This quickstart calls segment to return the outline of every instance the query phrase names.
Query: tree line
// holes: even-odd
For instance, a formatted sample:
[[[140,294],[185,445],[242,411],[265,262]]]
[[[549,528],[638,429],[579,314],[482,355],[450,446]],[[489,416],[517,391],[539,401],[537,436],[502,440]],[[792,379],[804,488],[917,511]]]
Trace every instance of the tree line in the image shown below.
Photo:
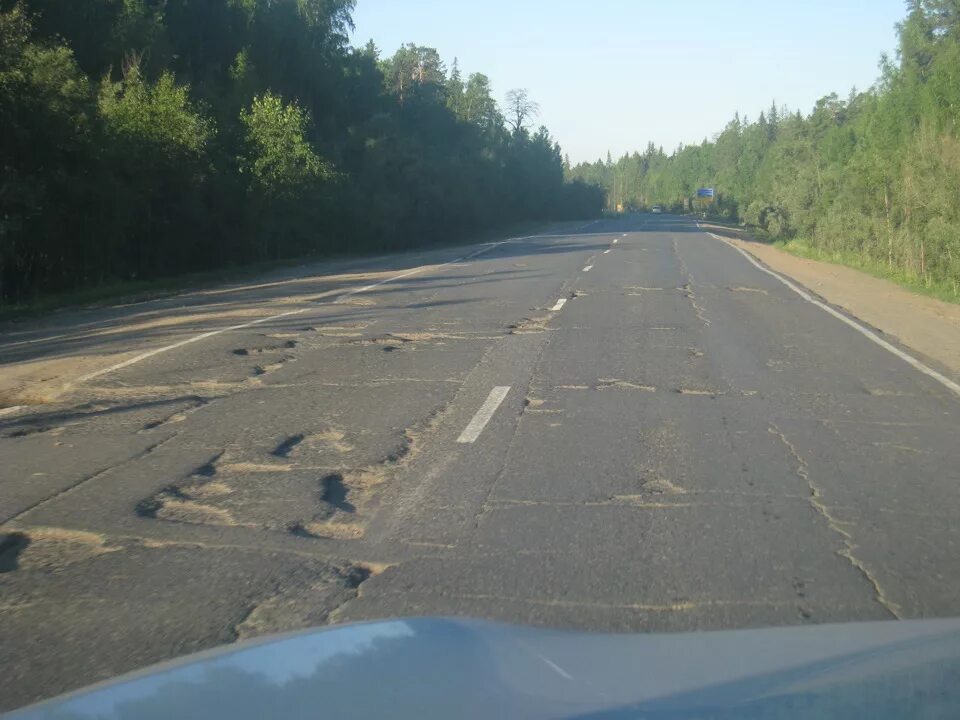
[[[881,76],[873,88],[844,98],[832,93],[820,99],[808,115],[773,105],[753,121],[737,116],[712,140],[679,148],[670,155],[650,143],[645,150],[611,161],[581,164],[569,170],[569,177],[605,186],[612,207],[641,208],[660,203],[675,210],[697,209],[696,189],[707,186],[717,189],[717,202],[709,210],[721,217],[757,226],[776,239],[799,239],[826,253],[855,258],[867,265],[883,266],[928,285],[937,284],[960,298],[960,5],[957,0],[909,0],[907,17],[898,25],[899,45],[898,59],[882,58]]]
[[[513,91],[503,110],[493,98],[489,78],[477,72],[464,77],[455,61],[448,70],[435,50],[411,44],[384,58],[372,43],[356,49],[348,43],[353,0],[0,0],[0,303],[24,302],[41,295],[120,280],[152,278],[243,263],[331,252],[396,249],[435,242],[515,221],[585,217],[599,214],[605,202],[602,189],[578,181],[564,182],[561,150],[545,128],[530,127],[537,108],[524,91]]]

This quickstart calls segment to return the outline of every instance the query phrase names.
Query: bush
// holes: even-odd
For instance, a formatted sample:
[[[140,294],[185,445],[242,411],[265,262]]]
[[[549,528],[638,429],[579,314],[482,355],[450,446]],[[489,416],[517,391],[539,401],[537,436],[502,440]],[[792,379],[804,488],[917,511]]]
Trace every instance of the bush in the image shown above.
[[[103,127],[105,158],[108,167],[112,212],[104,211],[108,219],[114,274],[128,277],[147,278],[205,267],[215,256],[215,240],[204,232],[207,219],[202,201],[209,172],[208,144],[214,133],[214,125],[190,99],[188,86],[177,84],[171,73],[164,72],[154,84],[146,82],[135,64],[126,69],[122,81],[112,82],[106,77],[101,84],[98,104]]]
[[[245,133],[244,153],[239,160],[240,171],[247,179],[251,205],[251,222],[255,229],[255,240],[258,257],[272,259],[318,249],[317,226],[322,220],[322,198],[325,182],[331,179],[333,174],[329,166],[313,149],[306,137],[310,122],[308,114],[294,102],[284,103],[280,97],[268,92],[254,99],[250,108],[242,111],[240,117]]]

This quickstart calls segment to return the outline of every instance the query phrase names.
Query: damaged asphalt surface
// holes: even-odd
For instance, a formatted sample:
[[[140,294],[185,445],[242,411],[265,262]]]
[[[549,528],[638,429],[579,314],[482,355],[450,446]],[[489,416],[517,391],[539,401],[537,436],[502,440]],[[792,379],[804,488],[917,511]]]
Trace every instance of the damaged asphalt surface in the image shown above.
[[[450,248],[290,272],[275,281],[115,308],[63,312],[24,327],[7,326],[0,341],[0,372],[28,377],[1,404],[23,406],[0,417],[0,710],[9,709],[173,657],[264,634],[325,624],[410,615],[462,615],[559,627],[611,631],[674,631],[958,615],[960,611],[960,397],[808,302],[686,219],[637,215],[485,246]],[[472,443],[462,435],[495,388],[510,388]],[[109,365],[178,343],[182,345],[99,375]]]

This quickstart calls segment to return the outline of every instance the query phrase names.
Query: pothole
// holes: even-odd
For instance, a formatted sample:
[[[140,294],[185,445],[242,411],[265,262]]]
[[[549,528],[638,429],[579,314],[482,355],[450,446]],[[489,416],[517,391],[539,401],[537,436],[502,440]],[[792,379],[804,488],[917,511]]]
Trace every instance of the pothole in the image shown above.
[[[403,332],[399,333],[391,333],[389,337],[405,342],[427,342],[441,340],[464,340],[469,338],[461,335],[437,332]]]
[[[364,346],[374,346],[379,347],[385,352],[393,352],[406,347],[412,347],[413,341],[404,337],[388,335],[371,338],[364,338],[352,341],[353,344]]]
[[[643,492],[656,495],[681,495],[686,494],[686,490],[667,479],[662,477],[658,477],[644,481],[641,486]]]
[[[516,323],[508,325],[509,332],[516,335],[523,334],[542,333],[547,329],[546,324],[550,318],[546,316],[525,318]]]
[[[635,296],[650,292],[671,290],[675,290],[676,288],[655,287],[639,286],[628,286],[624,288],[625,292],[624,294],[628,296]]]
[[[334,427],[330,427],[313,433],[298,433],[283,439],[271,453],[272,456],[284,459],[313,452],[331,451],[341,454],[349,453],[354,450],[354,446],[347,441],[345,433]],[[264,465],[265,471],[271,471],[275,467],[270,465]]]
[[[235,629],[237,640],[328,624],[334,620],[336,612],[348,602],[356,597],[362,584],[371,577],[382,571],[380,564],[352,562],[348,564],[328,565],[312,568],[313,572],[288,582],[281,582],[270,597],[259,599]]]
[[[36,425],[34,426],[22,427],[6,433],[1,436],[8,439],[14,439],[26,437],[33,435],[49,433],[54,434],[62,433],[64,428],[56,426],[46,425]]]
[[[619,379],[600,379],[597,385],[597,390],[610,389],[635,390],[645,392],[656,392],[656,387],[648,385],[636,383]]]
[[[693,396],[701,396],[714,398],[723,394],[712,389],[685,387],[678,387],[674,389],[674,393],[682,395]]]
[[[191,496],[195,498],[211,498],[220,497],[229,494],[234,490],[227,483],[220,481],[211,481],[197,486],[191,489]]]
[[[339,473],[333,473],[322,478],[320,482],[321,486],[321,500],[339,511],[352,514],[356,511],[356,507],[348,501],[349,488],[345,485],[343,475]]]
[[[207,404],[206,400],[198,396],[184,399],[191,404],[185,410],[179,410],[166,417],[161,418],[144,424],[140,432],[144,432],[162,427],[166,425],[184,422],[189,416],[189,415]]]
[[[252,474],[275,473],[289,472],[294,469],[294,465],[287,463],[266,463],[244,462],[233,462],[231,463],[225,463],[217,466],[218,473],[231,474]]]
[[[314,433],[307,438],[307,444],[311,445],[320,444],[329,448],[339,453],[345,453],[350,452],[354,449],[352,445],[346,441],[346,435],[341,431],[335,428],[331,428],[320,432]]]
[[[305,437],[304,433],[300,433],[289,437],[280,442],[276,448],[270,453],[274,456],[284,458],[288,457],[294,448],[304,441]]]
[[[30,539],[25,533],[17,532],[0,534],[0,573],[10,572],[19,568],[19,558],[22,553],[30,543]]]
[[[193,475],[207,478],[212,477],[217,473],[217,464],[223,456],[225,452],[221,451],[214,456],[207,462],[197,468],[193,473]]]
[[[285,356],[280,358],[274,363],[256,365],[252,372],[253,377],[257,377],[272,373],[282,368],[285,364],[294,360],[295,358],[291,356]]]
[[[179,422],[185,419],[185,415],[179,413],[169,418],[160,419],[143,424],[142,431],[147,431],[155,429],[163,425],[168,422]],[[178,418],[180,419],[173,419]]]
[[[312,522],[308,523],[296,522],[288,526],[288,532],[296,536],[317,539],[331,539],[352,540],[362,538],[365,531],[364,525],[357,523],[331,522]]]
[[[298,345],[298,341],[291,339],[275,344],[251,348],[243,347],[232,350],[232,354],[241,357],[247,357],[254,354],[258,355],[267,353],[275,353],[285,349],[295,349]]]
[[[121,550],[120,546],[111,546],[105,536],[97,533],[54,527],[34,527],[26,531],[10,533],[0,538],[0,572],[7,572],[15,570],[57,570],[71,564],[92,559],[101,555]]]
[[[346,452],[353,450],[342,431],[330,426],[312,434],[301,432],[283,438],[270,453],[276,462],[222,462],[224,453],[220,453],[198,467],[183,480],[172,484],[140,502],[135,511],[142,517],[204,525],[245,527],[317,538],[354,539],[362,537],[366,523],[378,501],[380,489],[398,468],[405,465],[417,450],[420,436],[435,422],[433,418],[419,426],[406,430],[400,442],[377,463],[363,468],[341,469],[342,463],[322,454],[315,458],[310,455],[311,450]],[[309,465],[302,461],[310,457]]]
[[[160,505],[155,509],[152,517],[168,521],[195,524],[204,524],[224,526],[236,526],[241,525],[235,519],[230,511],[220,507],[202,503],[192,499],[180,499],[173,496],[162,498]]]

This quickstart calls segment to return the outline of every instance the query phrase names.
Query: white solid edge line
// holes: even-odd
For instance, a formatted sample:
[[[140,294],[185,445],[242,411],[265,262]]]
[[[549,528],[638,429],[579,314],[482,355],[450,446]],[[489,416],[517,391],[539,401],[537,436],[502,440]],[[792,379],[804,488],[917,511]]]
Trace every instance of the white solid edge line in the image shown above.
[[[818,300],[785,277],[761,264],[749,254],[726,239],[711,232],[709,235],[724,242],[744,256],[749,262],[762,271],[772,276],[799,295],[805,300],[815,305],[849,326],[873,342],[901,359],[917,370],[938,382],[956,394],[960,396],[960,385],[883,339],[868,329],[826,304]]]
[[[488,246],[466,256],[434,267],[440,268],[462,262],[494,248],[499,245],[520,240],[530,240],[541,237],[547,238],[556,237],[570,237],[567,235],[526,235],[522,237],[509,238],[495,242],[482,243]],[[26,340],[20,340],[10,343],[0,343],[0,350],[15,347],[22,345],[30,345],[35,343],[48,342],[65,338],[78,338],[87,336],[85,331],[81,333],[63,333],[59,335],[54,335]],[[423,268],[419,268],[387,279],[374,284],[352,289],[338,295],[333,301],[334,303],[348,296],[367,291],[386,283],[401,279],[419,272],[423,272]],[[235,327],[223,328],[222,332],[236,329],[246,327],[246,325],[239,325]],[[172,346],[159,351],[162,352],[180,346]],[[105,326],[100,329],[104,329],[115,326]],[[75,380],[71,382],[79,382],[82,380]],[[261,320],[257,322],[265,322]],[[197,338],[201,340],[205,338]]]
[[[498,386],[493,388],[487,398],[458,438],[456,442],[462,444],[469,444],[476,441],[492,417],[511,389],[509,386]]]
[[[0,417],[4,417],[4,416],[12,414],[18,411],[24,407],[18,405],[0,409]]]
[[[0,344],[0,349],[5,348],[9,348],[41,342],[51,341],[64,338],[71,337],[71,333],[64,333],[62,334],[46,337],[37,338]]]
[[[563,298],[558,299],[554,306],[549,309],[554,312],[561,310],[565,304],[566,304],[567,300]]]
[[[150,351],[108,368],[87,375],[66,384],[68,387],[77,383],[81,383],[123,368],[154,356],[222,333],[245,328],[260,323],[304,312],[307,308],[298,310],[220,329],[199,335],[177,343]],[[512,238],[502,241],[484,243],[485,247],[465,256],[434,267],[438,269],[467,260],[505,243],[538,238],[569,237],[565,235],[532,235]],[[332,302],[373,289],[381,285],[401,279],[423,271],[427,268],[418,268],[370,285],[352,289],[338,295]],[[80,337],[68,333],[50,337],[46,337],[4,344],[0,344],[0,348],[4,348],[49,341],[69,337]]]
[[[163,353],[180,348],[193,343],[228,332],[238,330],[279,319],[304,313],[311,308],[306,307],[238,324],[202,333],[170,345],[148,351],[111,366],[90,373],[65,384],[68,388],[124,368]],[[431,269],[437,270],[463,261],[489,251],[509,241],[505,240],[490,244],[474,252],[439,265],[423,266],[380,281],[376,283],[346,291],[337,296],[332,302],[357,294],[366,292],[382,285]]]
[[[594,265],[589,265],[583,268],[583,272],[589,272],[592,270],[593,266]]]
[[[610,236],[613,233],[609,232],[600,232],[584,233],[580,235],[574,235],[570,233],[560,234],[542,234],[516,238],[511,238],[510,241],[529,239],[552,239],[556,238],[563,239],[579,239]]]

